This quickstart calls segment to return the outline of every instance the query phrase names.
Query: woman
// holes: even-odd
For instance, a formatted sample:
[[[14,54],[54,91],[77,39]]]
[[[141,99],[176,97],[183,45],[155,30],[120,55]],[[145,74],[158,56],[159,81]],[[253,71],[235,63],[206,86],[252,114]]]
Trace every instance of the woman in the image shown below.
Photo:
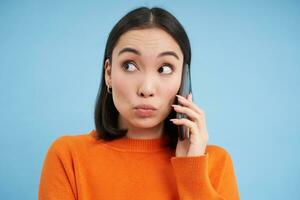
[[[40,180],[39,195],[39,200],[62,199],[67,200],[72,199],[149,199],[153,200],[168,199],[221,199],[234,200],[239,199],[238,189],[231,156],[224,148],[214,145],[207,145],[208,139],[204,111],[192,101],[192,93],[186,98],[178,95],[184,63],[190,64],[191,52],[189,40],[183,28],[176,18],[164,9],[142,7],[129,12],[115,25],[110,34],[107,42],[104,56],[102,80],[95,107],[95,129],[87,133],[75,135],[64,135],[54,141],[47,152]],[[183,125],[189,128],[189,137],[182,141],[178,139],[177,125]],[[176,112],[186,114],[188,119],[176,119]]]

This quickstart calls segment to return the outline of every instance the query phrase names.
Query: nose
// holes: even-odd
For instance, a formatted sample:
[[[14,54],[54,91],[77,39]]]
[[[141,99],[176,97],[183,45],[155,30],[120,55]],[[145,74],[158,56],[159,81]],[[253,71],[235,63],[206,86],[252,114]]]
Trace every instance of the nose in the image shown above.
[[[142,97],[149,97],[154,96],[154,86],[155,80],[154,82],[153,77],[148,76],[150,77],[145,77],[142,81],[142,82],[139,88],[138,89],[138,95]]]

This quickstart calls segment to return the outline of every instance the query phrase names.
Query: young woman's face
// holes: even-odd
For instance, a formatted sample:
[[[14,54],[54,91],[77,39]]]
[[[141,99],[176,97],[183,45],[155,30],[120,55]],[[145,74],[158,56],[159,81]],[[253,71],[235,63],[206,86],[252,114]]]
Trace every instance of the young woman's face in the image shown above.
[[[154,127],[162,124],[164,119],[167,117],[173,108],[171,106],[174,102],[180,86],[183,63],[183,55],[181,50],[177,43],[168,33],[161,29],[157,28],[151,28],[140,30],[131,30],[123,34],[120,38],[112,53],[112,64],[106,59],[105,68],[105,76],[106,84],[112,86],[112,95],[114,104],[119,113],[119,124],[126,125],[125,127],[148,128]],[[141,104],[147,104],[153,106],[156,110],[148,111],[134,108]]]

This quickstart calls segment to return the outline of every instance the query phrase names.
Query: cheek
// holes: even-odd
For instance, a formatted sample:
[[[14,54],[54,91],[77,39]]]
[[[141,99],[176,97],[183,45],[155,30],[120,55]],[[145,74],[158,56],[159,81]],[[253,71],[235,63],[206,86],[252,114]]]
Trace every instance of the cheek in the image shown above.
[[[130,81],[127,77],[123,75],[119,72],[115,71],[113,75],[112,76],[112,89],[113,101],[115,105],[115,106],[120,113],[124,113],[128,112],[126,110],[129,103],[130,105],[130,96],[132,96],[130,88],[132,88],[132,81]]]
[[[163,99],[164,99],[168,100],[165,102],[167,107],[171,107],[171,106],[175,101],[177,97],[176,98],[176,94],[177,94],[180,87],[180,83],[181,79],[180,77],[178,78],[177,78],[173,80],[168,83],[169,86],[167,87],[162,87],[165,88],[163,92],[162,90]]]
[[[119,73],[115,73],[112,77],[112,85],[114,92],[115,90],[115,95],[118,96],[120,95],[121,96],[127,93],[124,91],[128,90],[129,86],[130,86],[130,82],[123,76]]]

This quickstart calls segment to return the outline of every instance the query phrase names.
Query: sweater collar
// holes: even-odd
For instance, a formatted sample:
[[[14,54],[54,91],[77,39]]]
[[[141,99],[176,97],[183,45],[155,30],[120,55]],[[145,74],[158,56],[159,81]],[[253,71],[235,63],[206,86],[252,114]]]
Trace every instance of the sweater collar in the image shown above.
[[[102,139],[101,138],[101,143],[112,149],[119,150],[119,151],[140,152],[151,152],[160,151],[166,149],[168,144],[169,140],[167,136],[163,135],[162,137],[153,139],[139,139],[123,137],[110,141],[106,141]],[[96,130],[92,130],[91,135],[95,137],[96,133]]]

